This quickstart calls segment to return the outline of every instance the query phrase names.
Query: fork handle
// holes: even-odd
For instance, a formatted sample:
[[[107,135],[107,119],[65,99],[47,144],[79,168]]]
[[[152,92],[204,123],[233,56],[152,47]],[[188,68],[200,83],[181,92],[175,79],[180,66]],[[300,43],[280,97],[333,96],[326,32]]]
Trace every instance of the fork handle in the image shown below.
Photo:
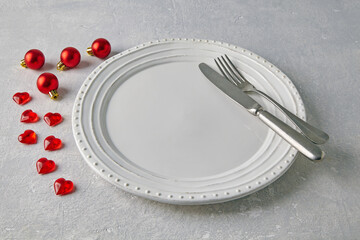
[[[256,115],[268,126],[285,140],[304,155],[311,160],[321,160],[326,154],[316,145],[310,141],[298,132],[273,115],[265,110],[259,110]]]
[[[329,138],[328,134],[304,121],[289,111],[269,96],[265,93],[261,91],[256,89],[257,90],[253,90],[265,98],[274,105],[287,116],[290,121],[299,128],[303,135],[309,139],[311,141],[316,144],[322,144],[326,142]]]

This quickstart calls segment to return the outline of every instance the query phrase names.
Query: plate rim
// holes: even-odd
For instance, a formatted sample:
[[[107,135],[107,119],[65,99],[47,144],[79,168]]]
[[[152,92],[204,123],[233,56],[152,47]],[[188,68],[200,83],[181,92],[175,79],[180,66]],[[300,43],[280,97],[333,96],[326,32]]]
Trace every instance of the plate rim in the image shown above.
[[[76,144],[81,154],[90,167],[102,177],[109,182],[126,191],[138,196],[157,201],[171,204],[190,205],[210,204],[228,201],[246,196],[254,192],[259,191],[278,179],[288,170],[295,160],[298,152],[292,146],[287,153],[290,156],[285,160],[286,166],[277,164],[272,169],[276,168],[276,171],[272,170],[272,177],[255,183],[256,184],[254,188],[249,184],[246,192],[237,191],[236,193],[231,194],[228,192],[224,192],[221,197],[216,192],[211,196],[183,193],[177,198],[173,197],[179,193],[172,194],[168,192],[164,193],[149,190],[141,191],[139,187],[135,186],[129,181],[123,181],[113,176],[110,171],[96,161],[92,160],[92,156],[84,152],[84,142],[89,141],[83,138],[79,129],[81,126],[81,107],[84,100],[83,96],[87,88],[91,85],[86,80],[94,77],[106,65],[120,57],[155,44],[159,44],[173,42],[178,42],[182,43],[187,42],[199,42],[208,43],[220,46],[225,47],[238,53],[240,52],[247,53],[255,59],[252,60],[262,60],[262,65],[280,79],[283,78],[288,80],[287,85],[291,87],[291,91],[298,98],[296,103],[300,108],[298,113],[302,114],[303,119],[306,119],[306,113],[302,98],[292,81],[279,69],[271,63],[253,52],[235,45],[219,41],[191,38],[171,38],[152,41],[147,42],[128,49],[109,58],[96,67],[85,79],[76,96],[72,113],[72,129]]]

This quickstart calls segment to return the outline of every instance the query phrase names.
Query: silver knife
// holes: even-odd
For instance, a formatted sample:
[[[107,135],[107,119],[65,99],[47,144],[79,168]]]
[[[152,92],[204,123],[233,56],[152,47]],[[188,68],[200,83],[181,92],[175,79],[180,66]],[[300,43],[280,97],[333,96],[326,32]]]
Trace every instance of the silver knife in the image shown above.
[[[240,89],[235,86],[231,83],[225,78],[205,63],[200,63],[199,67],[202,73],[217,87],[221,90],[229,97],[241,105],[246,109],[252,114],[257,117],[280,136],[300,152],[308,158],[312,160],[322,160],[325,154],[318,146],[314,144],[302,135],[292,128],[270,113],[263,109],[261,105],[250,97]]]

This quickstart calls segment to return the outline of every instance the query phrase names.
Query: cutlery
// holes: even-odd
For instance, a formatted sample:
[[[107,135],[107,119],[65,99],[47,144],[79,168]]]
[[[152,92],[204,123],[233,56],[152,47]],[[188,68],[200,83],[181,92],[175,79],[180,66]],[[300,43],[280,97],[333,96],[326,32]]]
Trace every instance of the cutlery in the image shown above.
[[[255,88],[255,86],[250,83],[240,72],[235,66],[226,54],[220,58],[215,59],[215,62],[222,73],[225,77],[234,84],[245,92],[253,92],[257,93],[262,96],[278,108],[293,124],[299,128],[300,132],[312,142],[318,144],[322,144],[326,142],[329,138],[328,134],[304,121],[289,111],[265,93]]]
[[[211,67],[204,63],[200,63],[199,67],[202,73],[217,87],[221,90],[229,97],[244,107],[249,112],[253,115],[257,117],[275,132],[300,152],[308,158],[312,160],[321,160],[325,155],[323,151],[317,146],[298,132],[292,128],[270,113],[263,109],[261,105],[249,96],[239,88],[235,86],[231,83],[224,77],[214,70]]]

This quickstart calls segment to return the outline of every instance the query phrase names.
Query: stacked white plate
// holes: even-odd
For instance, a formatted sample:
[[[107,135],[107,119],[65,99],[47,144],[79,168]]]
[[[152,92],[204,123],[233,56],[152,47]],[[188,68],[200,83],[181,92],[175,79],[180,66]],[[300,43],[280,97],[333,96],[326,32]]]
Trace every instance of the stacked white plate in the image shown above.
[[[297,151],[268,128],[264,124],[218,90],[198,69],[198,63],[205,62],[217,69],[213,59],[226,53],[246,78],[258,88],[268,94],[292,112],[305,120],[305,113],[302,100],[292,82],[277,68],[261,57],[245,49],[232,45],[214,41],[191,39],[166,39],[143,44],[111,57],[95,69],[85,80],[76,98],[73,113],[73,131],[79,150],[88,164],[105,179],[124,190],[140,196],[162,202],[177,204],[206,204],[226,201],[245,196],[266,186],[281,176],[293,163]],[[256,95],[251,95],[268,110],[291,125],[272,105]]]

